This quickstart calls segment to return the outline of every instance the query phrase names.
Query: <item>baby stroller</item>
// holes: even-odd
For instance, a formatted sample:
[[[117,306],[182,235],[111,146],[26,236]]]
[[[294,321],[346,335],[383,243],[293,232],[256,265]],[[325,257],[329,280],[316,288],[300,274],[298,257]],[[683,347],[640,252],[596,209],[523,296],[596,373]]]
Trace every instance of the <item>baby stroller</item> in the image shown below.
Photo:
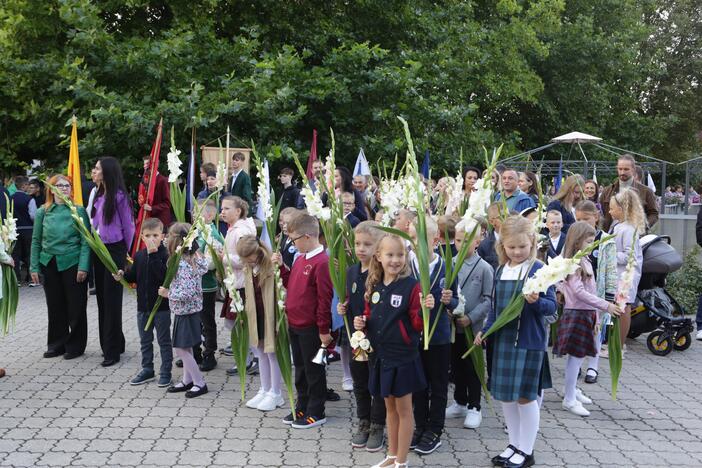
[[[631,325],[628,337],[633,339],[644,333],[652,332],[647,337],[647,348],[655,355],[664,356],[670,353],[674,349],[681,351],[688,349],[692,342],[691,334],[694,329],[691,319],[685,317],[683,307],[665,290],[666,276],[679,269],[683,262],[682,258],[670,244],[670,236],[647,235],[640,239],[643,257],[642,274],[637,291],[638,305],[631,311]]]

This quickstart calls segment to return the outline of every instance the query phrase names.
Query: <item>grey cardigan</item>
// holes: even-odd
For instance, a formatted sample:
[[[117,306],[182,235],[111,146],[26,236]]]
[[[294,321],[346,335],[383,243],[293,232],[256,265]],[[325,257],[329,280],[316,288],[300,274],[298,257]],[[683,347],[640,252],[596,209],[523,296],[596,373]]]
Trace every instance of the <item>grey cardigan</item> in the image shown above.
[[[459,297],[459,305],[453,314],[462,312],[470,318],[473,331],[476,335],[482,328],[485,320],[492,305],[492,298],[494,275],[494,271],[491,265],[484,260],[475,252],[472,256],[466,259],[460,269],[457,277]]]

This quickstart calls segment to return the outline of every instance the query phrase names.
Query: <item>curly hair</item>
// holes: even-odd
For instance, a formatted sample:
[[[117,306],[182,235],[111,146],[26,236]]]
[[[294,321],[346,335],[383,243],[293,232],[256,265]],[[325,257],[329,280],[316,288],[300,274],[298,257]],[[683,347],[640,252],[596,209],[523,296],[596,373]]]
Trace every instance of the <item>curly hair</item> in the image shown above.
[[[377,245],[376,255],[371,258],[365,287],[366,289],[364,297],[367,302],[370,302],[374,287],[383,280],[384,272],[383,267],[377,257],[382,252],[384,248],[392,243],[400,246],[405,253],[405,263],[403,268],[398,277],[399,278],[405,278],[411,274],[407,252],[404,241],[401,237],[391,234],[384,234],[379,241]]]

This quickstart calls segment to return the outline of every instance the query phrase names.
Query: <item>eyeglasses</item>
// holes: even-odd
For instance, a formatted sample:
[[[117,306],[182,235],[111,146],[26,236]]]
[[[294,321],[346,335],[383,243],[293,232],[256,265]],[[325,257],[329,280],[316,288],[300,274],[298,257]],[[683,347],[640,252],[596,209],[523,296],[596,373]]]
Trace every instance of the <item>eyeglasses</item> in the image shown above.
[[[293,238],[290,239],[292,243],[294,243],[300,239],[307,236],[307,234],[303,234],[297,237]]]
[[[71,187],[71,185],[69,184],[57,184],[54,186],[60,189],[70,189]]]

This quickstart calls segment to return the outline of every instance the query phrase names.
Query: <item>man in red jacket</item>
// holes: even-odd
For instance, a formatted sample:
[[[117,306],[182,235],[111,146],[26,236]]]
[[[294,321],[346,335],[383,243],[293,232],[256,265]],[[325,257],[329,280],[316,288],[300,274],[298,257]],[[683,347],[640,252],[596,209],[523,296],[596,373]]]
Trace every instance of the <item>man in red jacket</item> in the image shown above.
[[[282,421],[287,424],[291,424],[293,428],[311,428],[325,423],[325,404],[327,391],[325,365],[312,362],[321,347],[326,347],[333,341],[330,334],[333,288],[329,273],[329,258],[319,240],[319,225],[317,219],[309,215],[302,214],[295,217],[288,225],[288,236],[300,254],[290,270],[282,266],[280,254],[274,255],[274,261],[281,266],[281,273],[287,292],[285,307],[288,319],[290,339],[295,369],[295,382],[297,393],[296,409]]]
[[[139,206],[143,208],[147,217],[157,218],[161,220],[166,231],[172,222],[172,218],[170,202],[170,191],[168,179],[157,171],[154,178],[155,188],[154,193],[154,197],[151,204],[146,203],[150,173],[150,155],[145,155],[143,160],[144,174],[141,182],[139,186],[138,200]]]

